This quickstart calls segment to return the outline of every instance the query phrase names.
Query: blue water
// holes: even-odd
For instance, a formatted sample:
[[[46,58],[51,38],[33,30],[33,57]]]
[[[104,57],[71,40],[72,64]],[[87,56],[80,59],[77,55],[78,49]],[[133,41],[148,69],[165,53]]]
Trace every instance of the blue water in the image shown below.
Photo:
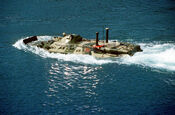
[[[0,0],[0,114],[4,115],[43,114],[111,114],[167,114],[171,115],[175,114],[175,1],[173,0],[100,0],[29,0]],[[87,38],[93,39],[95,36],[95,32],[100,31],[100,39],[103,39],[103,30],[106,26],[110,28],[109,39],[140,44],[143,50],[143,52],[137,54],[132,57],[128,57],[123,59],[96,59],[90,56],[74,55],[64,55],[62,54],[54,55],[36,48],[26,47],[21,41],[28,36],[39,35],[43,38],[48,38],[56,35],[60,35],[64,32],[69,33],[75,33]]]

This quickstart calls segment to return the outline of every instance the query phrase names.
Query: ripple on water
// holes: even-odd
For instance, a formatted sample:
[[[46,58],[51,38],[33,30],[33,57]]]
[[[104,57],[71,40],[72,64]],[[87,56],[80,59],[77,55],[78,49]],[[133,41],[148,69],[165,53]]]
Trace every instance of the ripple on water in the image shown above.
[[[100,80],[101,79],[97,78],[96,74],[101,67],[82,65],[77,65],[59,64],[56,62],[57,63],[52,63],[50,69],[47,71],[49,71],[48,82],[48,88],[45,92],[46,95],[48,99],[47,98],[47,102],[44,103],[43,106],[48,107],[54,107],[54,108],[59,106],[60,107],[64,106],[65,107],[71,106],[73,105],[75,110],[80,111],[84,111],[88,109],[92,109],[92,111],[100,111],[101,109],[100,107],[96,106],[93,107],[91,101],[96,101],[98,94],[97,94],[95,89],[98,87],[98,84]]]

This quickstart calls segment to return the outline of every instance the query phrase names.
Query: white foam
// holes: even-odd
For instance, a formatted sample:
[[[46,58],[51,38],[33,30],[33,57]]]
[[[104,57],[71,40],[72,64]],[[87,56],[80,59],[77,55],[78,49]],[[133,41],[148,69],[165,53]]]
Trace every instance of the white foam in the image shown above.
[[[92,56],[88,55],[84,55],[66,54],[60,54],[50,53],[42,49],[35,46],[29,46],[24,44],[22,40],[26,38],[21,38],[23,39],[18,40],[13,46],[20,50],[29,51],[34,53],[42,57],[47,58],[54,58],[59,60],[70,61],[78,63],[93,64],[100,64],[98,65],[109,63],[128,64],[128,65],[133,64],[141,65],[142,66],[146,66],[154,68],[158,68],[175,71],[175,45],[171,43],[155,44],[143,44],[145,43],[140,44],[142,49],[143,49],[143,52],[139,52],[135,54],[135,55],[131,57],[129,56],[124,58],[118,59],[119,58],[113,59],[97,59]],[[52,36],[39,36],[38,39],[41,40],[49,40],[53,38]]]
[[[171,70],[175,71],[175,46],[174,44],[166,43],[164,44],[140,44],[142,49],[143,49],[143,52],[136,53],[134,56],[125,58],[123,59],[123,63],[128,64],[137,64],[145,66],[147,66],[155,68],[160,68],[164,69]]]

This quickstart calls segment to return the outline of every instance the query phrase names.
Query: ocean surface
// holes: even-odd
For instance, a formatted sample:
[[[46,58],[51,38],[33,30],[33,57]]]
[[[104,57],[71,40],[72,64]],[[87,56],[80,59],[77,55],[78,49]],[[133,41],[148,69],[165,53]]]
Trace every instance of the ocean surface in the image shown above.
[[[111,114],[126,115],[124,114],[135,115],[139,114],[142,115],[171,115],[175,114],[175,0],[0,0],[0,115],[29,115],[33,114],[38,115],[53,115],[62,114],[79,115],[95,114],[102,115]],[[143,52],[137,53],[132,57],[108,59],[97,59],[91,56],[84,55],[62,54],[51,54],[41,49],[34,47],[30,47],[23,44],[22,40],[30,36],[39,35],[40,40],[49,39],[56,35],[57,36],[61,35],[63,32],[79,34],[85,38],[94,39],[96,32],[99,32],[100,40],[104,39],[104,28],[110,27],[109,34],[109,39],[137,44],[141,45]]]

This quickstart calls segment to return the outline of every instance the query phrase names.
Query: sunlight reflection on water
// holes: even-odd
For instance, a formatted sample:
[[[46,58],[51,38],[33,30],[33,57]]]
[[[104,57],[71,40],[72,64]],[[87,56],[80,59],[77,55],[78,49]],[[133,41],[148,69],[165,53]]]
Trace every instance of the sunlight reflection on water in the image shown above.
[[[59,104],[59,106],[64,105],[64,106],[69,105],[71,105],[71,103],[74,103],[75,109],[82,109],[80,110],[88,109],[90,106],[91,108],[91,103],[89,103],[81,102],[80,97],[82,100],[82,98],[86,100],[89,99],[96,101],[98,94],[96,90],[100,81],[96,74],[101,67],[99,65],[98,67],[94,66],[80,65],[58,64],[58,62],[54,62],[56,63],[51,63],[51,65],[49,71],[48,84],[48,88],[45,92],[46,95],[49,101],[45,102],[44,106],[51,106]],[[97,108],[95,109],[100,110],[100,107],[95,107],[92,109]],[[83,105],[81,106],[83,107],[79,108],[79,104]]]

